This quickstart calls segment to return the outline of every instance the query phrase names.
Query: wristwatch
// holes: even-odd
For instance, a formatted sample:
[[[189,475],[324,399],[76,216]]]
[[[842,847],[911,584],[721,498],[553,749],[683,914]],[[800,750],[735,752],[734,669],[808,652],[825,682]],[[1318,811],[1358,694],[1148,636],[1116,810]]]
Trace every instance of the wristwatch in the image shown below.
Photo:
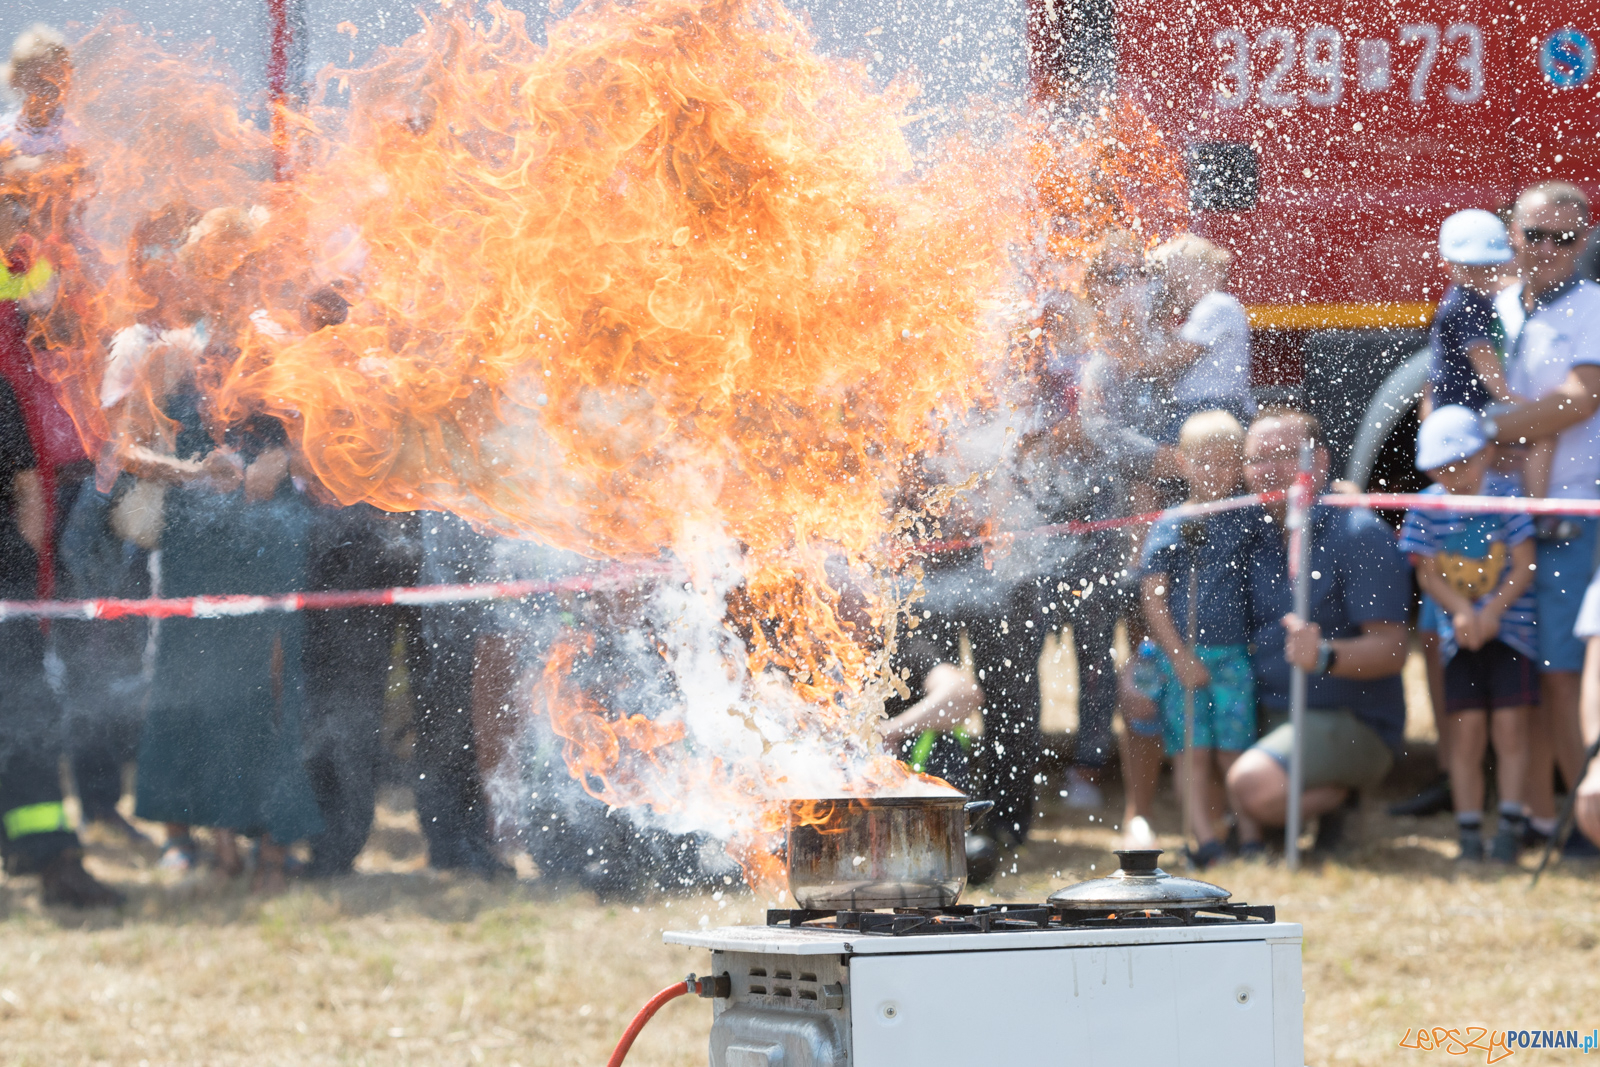
[[[1335,665],[1337,658],[1337,652],[1332,640],[1328,639],[1322,639],[1319,644],[1317,661],[1311,673],[1319,675],[1325,674]]]
[[[1490,444],[1494,443],[1498,436],[1499,432],[1498,422],[1493,416],[1485,414],[1480,418],[1480,429]]]

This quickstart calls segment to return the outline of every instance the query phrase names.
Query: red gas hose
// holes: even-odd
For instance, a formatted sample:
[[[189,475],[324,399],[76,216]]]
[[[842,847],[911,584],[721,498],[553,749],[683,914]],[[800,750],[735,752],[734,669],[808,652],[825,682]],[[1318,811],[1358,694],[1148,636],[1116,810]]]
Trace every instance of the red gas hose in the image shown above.
[[[689,979],[677,982],[665,988],[652,997],[638,1012],[622,1036],[607,1063],[607,1067],[620,1067],[635,1040],[644,1027],[659,1009],[671,1000],[697,991],[692,975]]]

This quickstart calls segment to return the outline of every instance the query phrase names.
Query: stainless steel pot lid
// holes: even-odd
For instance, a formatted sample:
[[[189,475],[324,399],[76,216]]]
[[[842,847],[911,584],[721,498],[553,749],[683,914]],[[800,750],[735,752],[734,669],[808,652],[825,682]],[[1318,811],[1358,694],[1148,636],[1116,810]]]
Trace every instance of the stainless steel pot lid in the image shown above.
[[[1218,905],[1230,899],[1231,892],[1210,883],[1169,875],[1156,865],[1162,849],[1116,851],[1121,867],[1110,876],[1080,882],[1061,888],[1047,898],[1049,905],[1074,910],[1163,909],[1195,908]]]

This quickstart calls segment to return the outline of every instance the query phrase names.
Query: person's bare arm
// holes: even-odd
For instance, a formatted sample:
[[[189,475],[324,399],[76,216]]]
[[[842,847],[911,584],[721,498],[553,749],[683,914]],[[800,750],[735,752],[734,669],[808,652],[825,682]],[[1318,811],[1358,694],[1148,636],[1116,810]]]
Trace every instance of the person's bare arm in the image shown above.
[[[1573,367],[1562,385],[1541,399],[1522,404],[1496,417],[1497,441],[1514,445],[1530,439],[1551,436],[1592,416],[1600,407],[1600,366],[1586,364]]]
[[[243,475],[238,465],[230,455],[219,450],[213,451],[200,461],[182,459],[139,444],[127,444],[118,451],[122,468],[138,478],[159,481],[169,485],[180,485],[203,480],[217,492],[230,492],[240,486]]]
[[[1167,655],[1180,682],[1187,689],[1197,689],[1210,683],[1210,676],[1204,665],[1194,654],[1190,644],[1179,631],[1171,615],[1168,593],[1170,586],[1169,576],[1164,574],[1150,574],[1141,579],[1142,606],[1149,633],[1163,653]]]
[[[897,746],[929,729],[948,731],[963,722],[982,707],[983,695],[981,688],[959,667],[948,663],[939,663],[930,670],[923,683],[925,696],[905,712],[885,722],[881,730],[884,741],[891,746]]]
[[[1580,714],[1583,739],[1586,749],[1600,736],[1600,637],[1590,637],[1587,642],[1580,692]],[[1576,791],[1575,812],[1579,829],[1592,841],[1600,842],[1600,758],[1591,762]]]
[[[1468,360],[1472,368],[1496,401],[1507,402],[1512,400],[1512,396],[1507,386],[1500,359],[1493,345],[1484,339],[1470,343],[1467,349]]]
[[[1374,621],[1362,623],[1360,636],[1333,640],[1336,659],[1328,674],[1334,677],[1369,680],[1397,675],[1403,667],[1406,653],[1406,628],[1403,622]],[[1310,672],[1315,668],[1322,636],[1318,624],[1305,622],[1291,612],[1282,619],[1286,629],[1285,660]]]
[[[1600,735],[1600,637],[1590,637],[1587,642],[1586,654],[1583,669],[1580,700],[1580,714],[1582,735],[1585,746],[1592,745]],[[1600,759],[1596,759],[1589,769],[1589,777],[1600,783]]]
[[[269,500],[276,494],[278,487],[288,474],[290,465],[288,452],[283,447],[265,450],[243,473],[243,482],[247,499],[253,502]]]
[[[42,481],[36,468],[19,472],[14,476],[12,487],[15,520],[22,538],[37,552],[43,552],[46,532],[46,509]]]

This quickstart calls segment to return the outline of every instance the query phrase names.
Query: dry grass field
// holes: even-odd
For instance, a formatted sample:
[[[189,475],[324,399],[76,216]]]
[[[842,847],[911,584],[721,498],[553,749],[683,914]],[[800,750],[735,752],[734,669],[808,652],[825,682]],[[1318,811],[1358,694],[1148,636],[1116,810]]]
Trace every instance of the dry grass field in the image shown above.
[[[747,892],[711,896],[656,896],[618,905],[554,884],[524,862],[518,880],[492,884],[429,874],[407,794],[389,792],[356,876],[338,881],[297,884],[284,896],[264,900],[202,874],[179,880],[153,869],[153,857],[104,841],[90,841],[90,866],[130,892],[125,911],[84,916],[41,908],[33,879],[0,880],[0,1067],[73,1065],[402,1064],[601,1065],[636,1008],[661,986],[708,965],[708,954],[660,943],[663,928],[760,921],[764,905]],[[1600,1026],[1600,867],[1559,864],[1532,892],[1527,871],[1457,870],[1451,818],[1391,820],[1376,796],[1367,803],[1357,848],[1337,861],[1292,875],[1278,866],[1225,865],[1207,876],[1246,901],[1277,904],[1280,918],[1304,924],[1307,1064],[1393,1064],[1419,1067],[1477,1061],[1398,1047],[1409,1027],[1592,1028]],[[1048,802],[1015,871],[968,895],[967,900],[1038,900],[1056,885],[1107,871],[1115,832],[1104,824],[1062,809],[1047,785]],[[681,999],[660,1012],[628,1058],[637,1067],[704,1065],[710,1005]],[[1069,729],[1076,713],[1070,670],[1051,670],[1054,648],[1046,654],[1046,725]],[[1419,662],[1408,671],[1409,736],[1425,743],[1431,731]],[[1516,1067],[1579,1062],[1580,1054],[1524,1050],[1508,1058]],[[1171,806],[1157,813],[1157,830],[1178,827]]]
[[[40,908],[31,879],[0,883],[0,1063],[8,1065],[117,1064],[601,1064],[635,1008],[659,987],[707,964],[706,954],[659,943],[662,928],[760,919],[761,905],[749,895],[656,897],[625,904],[598,904],[589,894],[552,888],[529,868],[518,881],[492,884],[433,876],[421,869],[420,836],[402,793],[393,793],[357,877],[295,886],[287,895],[265,901],[205,878],[168,882],[143,856],[102,843],[93,845],[92,866],[129,889],[132,901],[123,914],[76,915]],[[1449,859],[1449,819],[1397,820],[1369,811],[1362,846],[1342,861],[1292,875],[1278,867],[1228,865],[1211,875],[1241,899],[1278,904],[1280,917],[1305,924],[1307,1063],[1428,1064],[1463,1060],[1397,1047],[1408,1026],[1592,1027],[1600,1025],[1600,901],[1594,869],[1558,868],[1530,893],[1526,873],[1458,872]],[[1052,808],[1016,871],[969,899],[1037,899],[1056,883],[1105,871],[1112,830]],[[630,1064],[683,1067],[704,1063],[709,1004],[683,999],[666,1007],[636,1045]],[[1577,1063],[1576,1054],[1516,1052],[1512,1063]]]

